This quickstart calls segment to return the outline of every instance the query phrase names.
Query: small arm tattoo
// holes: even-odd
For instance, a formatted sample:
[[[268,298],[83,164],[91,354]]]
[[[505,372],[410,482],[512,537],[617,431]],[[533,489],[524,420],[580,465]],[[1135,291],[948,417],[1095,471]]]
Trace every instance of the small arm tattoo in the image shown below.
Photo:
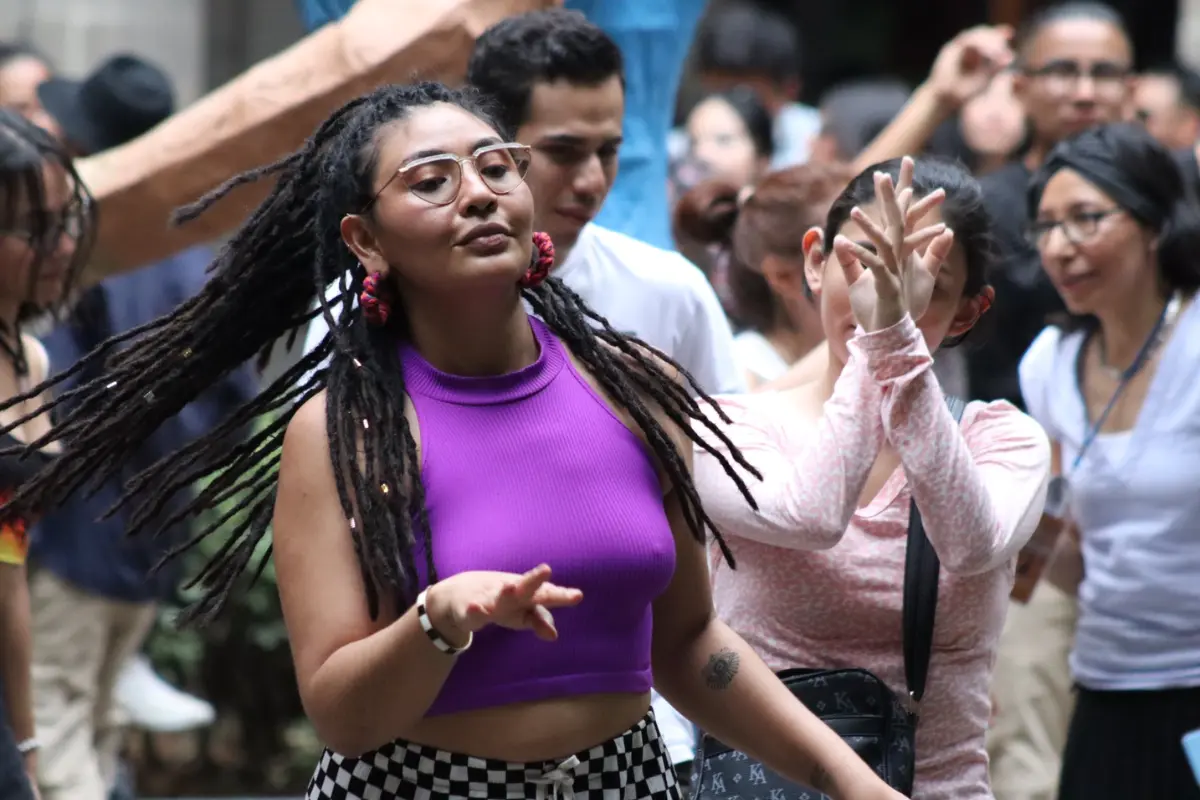
[[[710,657],[702,672],[706,684],[710,689],[719,691],[728,688],[736,676],[740,666],[740,655],[728,648],[723,648]]]

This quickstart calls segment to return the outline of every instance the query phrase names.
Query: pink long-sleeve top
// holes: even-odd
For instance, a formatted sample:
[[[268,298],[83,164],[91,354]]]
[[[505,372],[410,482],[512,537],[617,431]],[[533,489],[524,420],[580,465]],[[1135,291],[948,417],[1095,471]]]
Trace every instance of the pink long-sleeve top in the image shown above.
[[[902,640],[902,591],[910,497],[914,497],[942,566],[932,660],[918,728],[915,798],[991,799],[985,738],[990,713],[989,682],[1014,576],[1015,555],[1032,534],[1044,502],[1050,462],[1049,440],[1037,423],[1007,402],[970,403],[958,427],[932,371],[932,358],[915,324],[907,317],[893,327],[870,334],[859,333],[849,344],[850,358],[819,421],[799,420],[786,395],[764,394],[722,398],[720,404],[733,421],[726,433],[764,477],[761,482],[745,474],[760,510],[751,510],[716,460],[697,450],[694,475],[706,508],[736,554],[737,570],[713,559],[714,598],[719,616],[746,639],[771,667],[864,668],[874,672],[896,692],[905,693]],[[902,462],[866,507],[857,507],[867,477],[886,440]]]

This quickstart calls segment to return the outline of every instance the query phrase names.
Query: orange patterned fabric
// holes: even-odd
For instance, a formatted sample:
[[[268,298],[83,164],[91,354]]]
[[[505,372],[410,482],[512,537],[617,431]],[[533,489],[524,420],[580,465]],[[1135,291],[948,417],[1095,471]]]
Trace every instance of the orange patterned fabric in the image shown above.
[[[29,547],[29,539],[25,520],[17,518],[11,518],[0,521],[0,563],[20,565],[25,563]],[[0,505],[8,501],[9,493],[0,493]]]

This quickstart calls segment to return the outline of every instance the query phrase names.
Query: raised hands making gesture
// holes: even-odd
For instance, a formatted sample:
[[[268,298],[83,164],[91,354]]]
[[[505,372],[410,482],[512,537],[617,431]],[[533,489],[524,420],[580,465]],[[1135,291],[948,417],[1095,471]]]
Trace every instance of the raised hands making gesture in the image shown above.
[[[946,197],[941,188],[915,201],[912,186],[914,160],[905,156],[896,182],[888,175],[877,171],[874,176],[876,198],[872,212],[859,207],[852,209],[851,218],[863,232],[865,241],[856,242],[840,234],[833,241],[834,253],[845,274],[851,305],[856,321],[868,332],[882,330],[898,323],[907,313],[917,322],[928,308],[938,273],[953,245],[954,233],[943,224],[920,225],[921,221]]]

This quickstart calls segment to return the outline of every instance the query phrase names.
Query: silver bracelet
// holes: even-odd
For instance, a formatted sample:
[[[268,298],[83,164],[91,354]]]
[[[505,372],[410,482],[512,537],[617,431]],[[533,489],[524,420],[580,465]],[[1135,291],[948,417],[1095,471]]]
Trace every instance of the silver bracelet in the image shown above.
[[[473,633],[469,633],[466,643],[460,647],[453,646],[434,626],[428,614],[426,603],[426,589],[419,593],[416,603],[419,623],[427,636],[437,649],[448,655],[455,655],[469,648],[473,641]]]
[[[17,744],[17,750],[22,756],[27,755],[41,748],[41,742],[35,737],[31,737],[22,741]]]

